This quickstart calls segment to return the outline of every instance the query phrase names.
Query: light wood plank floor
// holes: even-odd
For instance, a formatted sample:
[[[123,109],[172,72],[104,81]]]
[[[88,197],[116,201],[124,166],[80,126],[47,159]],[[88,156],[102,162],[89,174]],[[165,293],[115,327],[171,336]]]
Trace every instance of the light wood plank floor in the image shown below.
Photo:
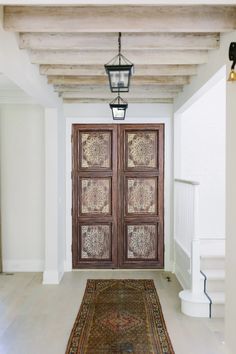
[[[83,295],[87,279],[106,278],[143,278],[154,279],[162,307],[167,326],[176,354],[224,354],[223,334],[224,324],[223,319],[200,319],[188,317],[180,313],[180,302],[178,298],[178,293],[181,288],[174,275],[160,271],[76,271],[65,274],[60,285],[42,285],[42,273],[17,273],[13,275],[0,275],[0,354],[64,354],[67,341]],[[166,280],[167,274],[171,276],[171,283]]]

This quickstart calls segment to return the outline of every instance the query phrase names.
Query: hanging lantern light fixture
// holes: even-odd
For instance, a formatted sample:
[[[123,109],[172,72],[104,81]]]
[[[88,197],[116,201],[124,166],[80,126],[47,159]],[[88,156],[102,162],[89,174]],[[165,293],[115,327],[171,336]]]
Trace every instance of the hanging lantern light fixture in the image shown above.
[[[231,70],[229,76],[228,81],[236,81],[236,73],[234,69],[236,64],[236,42],[232,42],[230,45],[229,50],[229,60],[232,61],[233,61],[231,68]]]
[[[111,92],[128,92],[129,90],[130,80],[131,76],[133,73],[133,69],[134,65],[124,56],[121,53],[121,32],[119,32],[118,39],[118,51],[119,49],[118,55],[115,56],[111,61],[106,64],[105,63],[105,68],[106,72],[108,75]]]
[[[110,107],[112,111],[113,120],[123,120],[125,119],[126,111],[127,107],[128,109],[128,104],[125,100],[120,97],[119,92],[118,95],[111,103],[110,101]]]

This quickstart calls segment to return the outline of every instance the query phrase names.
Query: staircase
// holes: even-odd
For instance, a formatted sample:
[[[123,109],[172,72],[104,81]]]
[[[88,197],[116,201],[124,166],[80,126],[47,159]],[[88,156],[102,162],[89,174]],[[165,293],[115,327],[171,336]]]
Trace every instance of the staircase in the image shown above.
[[[179,296],[181,300],[181,309],[183,313],[189,316],[198,317],[220,318],[224,317],[225,309],[225,239],[200,239],[192,241],[192,251],[190,257],[190,269],[188,270],[189,276],[192,282],[190,287],[184,288],[184,290],[180,292]]]
[[[201,281],[201,287],[204,291],[209,300],[210,304],[209,309],[209,317],[224,317],[225,299],[225,257],[222,252],[217,254],[206,254],[201,256],[200,264],[201,274],[200,283]]]
[[[175,263],[176,274],[183,288],[179,295],[181,302],[181,311],[188,316],[197,317],[224,317],[225,297],[225,292],[224,288],[225,280],[225,240],[224,235],[215,237],[217,238],[200,235],[199,224],[199,182],[181,179],[175,179],[175,188],[174,192],[175,200],[174,230],[175,240]]]

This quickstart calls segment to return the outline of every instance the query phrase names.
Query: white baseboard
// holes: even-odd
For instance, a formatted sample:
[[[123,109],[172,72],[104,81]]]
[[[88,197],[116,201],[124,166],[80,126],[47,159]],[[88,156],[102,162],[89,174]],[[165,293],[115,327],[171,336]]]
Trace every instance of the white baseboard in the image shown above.
[[[64,261],[64,271],[67,272],[71,272],[72,270],[72,263],[71,262],[69,263],[66,261]]]
[[[44,260],[34,260],[36,259],[28,260],[9,260],[3,259],[3,272],[43,272],[44,268]]]
[[[175,274],[183,289],[190,289],[191,287],[191,279],[189,271],[190,267],[190,258],[189,256],[179,243],[175,242]]]
[[[164,269],[164,271],[166,271],[174,273],[174,263],[173,261],[169,259],[168,262],[165,262]]]
[[[64,272],[59,272],[56,270],[45,270],[43,274],[43,284],[46,285],[55,284],[59,284],[64,274]]]
[[[191,280],[189,274],[184,273],[182,269],[177,266],[179,265],[176,265],[175,269],[175,273],[176,277],[178,280],[183,289],[189,289],[190,287],[190,282]]]

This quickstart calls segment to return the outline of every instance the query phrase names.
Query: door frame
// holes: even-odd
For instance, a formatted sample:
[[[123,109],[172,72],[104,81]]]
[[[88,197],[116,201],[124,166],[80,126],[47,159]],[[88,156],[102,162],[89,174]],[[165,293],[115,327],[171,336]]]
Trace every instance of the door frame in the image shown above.
[[[173,123],[171,115],[171,110],[168,106],[163,112],[163,107],[158,116],[158,107],[156,107],[156,117],[150,116],[145,118],[129,116],[123,124],[164,124],[165,130],[164,161],[165,159],[164,170],[164,202],[165,206],[164,215],[164,245],[165,243],[164,257],[165,261],[164,270],[173,271],[173,249],[174,245],[173,238],[173,177],[173,150],[172,131]],[[72,242],[72,219],[71,215],[72,199],[72,182],[71,178],[72,160],[71,142],[72,126],[74,124],[114,124],[114,122],[110,116],[108,118],[107,113],[100,112],[101,116],[99,117],[93,117],[79,116],[77,109],[73,114],[69,114],[66,119],[66,137],[65,135],[66,153],[65,159],[66,165],[66,224],[65,247],[65,254],[64,271],[78,271],[72,269],[72,254],[71,250]]]

